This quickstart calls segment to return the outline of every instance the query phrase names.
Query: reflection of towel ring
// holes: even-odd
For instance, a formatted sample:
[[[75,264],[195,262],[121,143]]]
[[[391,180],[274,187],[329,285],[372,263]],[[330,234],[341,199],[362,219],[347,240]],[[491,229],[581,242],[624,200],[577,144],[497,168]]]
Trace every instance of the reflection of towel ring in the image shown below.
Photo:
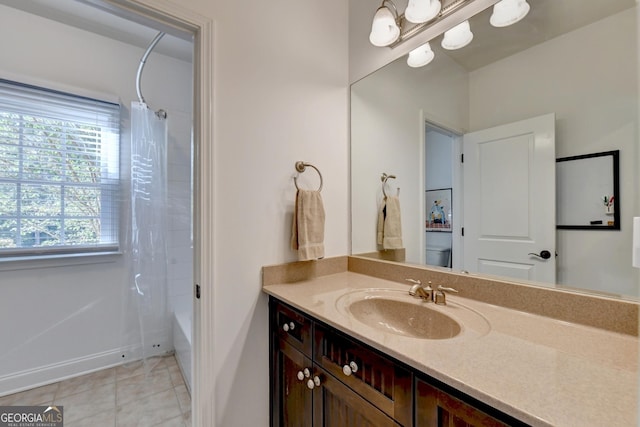
[[[382,191],[385,198],[387,197],[386,191],[385,190],[385,186],[387,182],[388,179],[394,179],[397,177],[394,175],[389,175],[385,173],[382,173],[381,179],[382,183]]]
[[[323,178],[321,173],[317,167],[309,163],[306,163],[302,161],[299,161],[295,163],[295,169],[300,173],[304,172],[307,166],[308,166],[316,170],[318,174],[320,179],[320,183],[319,187],[317,191],[319,192],[322,190],[323,184]],[[300,190],[297,183],[297,176],[294,177],[294,182],[296,189]]]

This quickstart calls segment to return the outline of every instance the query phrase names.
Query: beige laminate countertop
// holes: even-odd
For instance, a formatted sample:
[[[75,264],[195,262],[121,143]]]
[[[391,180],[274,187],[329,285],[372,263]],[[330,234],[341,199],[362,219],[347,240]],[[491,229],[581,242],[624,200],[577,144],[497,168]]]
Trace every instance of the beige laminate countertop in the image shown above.
[[[409,287],[398,283],[352,272],[343,272],[289,284],[275,284],[262,287],[265,292],[419,370],[526,423],[536,426],[616,427],[638,426],[639,383],[638,378],[638,339],[633,336],[615,333],[496,306],[457,296],[447,296],[451,311],[461,305],[479,313],[489,322],[490,330],[480,337],[469,332],[448,340],[429,340],[406,337],[384,332],[361,323],[338,309],[336,301],[347,292],[370,288],[380,288],[407,291]]]

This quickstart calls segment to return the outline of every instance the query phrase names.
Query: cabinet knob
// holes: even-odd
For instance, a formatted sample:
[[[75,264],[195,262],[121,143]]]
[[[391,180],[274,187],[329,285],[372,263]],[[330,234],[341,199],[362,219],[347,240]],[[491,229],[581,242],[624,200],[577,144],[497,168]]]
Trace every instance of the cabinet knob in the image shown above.
[[[317,375],[312,378],[314,379],[309,379],[307,382],[307,387],[312,390],[313,389],[316,387],[319,387],[321,384],[320,378]]]
[[[293,322],[288,322],[290,323],[285,323],[282,328],[285,332],[296,329],[295,328],[295,323]]]
[[[357,372],[358,371],[358,367],[356,363],[353,361],[352,361],[348,364],[344,365],[342,370],[344,375],[349,376],[353,373]]]
[[[304,370],[300,371],[298,371],[297,376],[298,380],[302,381],[306,378],[309,378],[310,376],[310,372],[308,368],[304,368]]]

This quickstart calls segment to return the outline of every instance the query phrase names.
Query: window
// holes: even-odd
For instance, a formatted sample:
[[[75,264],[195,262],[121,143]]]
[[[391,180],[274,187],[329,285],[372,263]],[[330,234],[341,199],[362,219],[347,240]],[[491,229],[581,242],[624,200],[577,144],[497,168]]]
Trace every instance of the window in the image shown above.
[[[100,251],[114,251],[118,249],[119,137],[119,105],[0,79],[0,257],[7,257]]]

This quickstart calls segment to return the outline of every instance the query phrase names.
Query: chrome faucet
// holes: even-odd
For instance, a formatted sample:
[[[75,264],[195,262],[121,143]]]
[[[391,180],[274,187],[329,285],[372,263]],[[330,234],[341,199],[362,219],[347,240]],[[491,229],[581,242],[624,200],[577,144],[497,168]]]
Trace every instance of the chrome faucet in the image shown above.
[[[429,281],[426,287],[423,287],[420,281],[421,280],[407,279],[405,280],[415,284],[410,288],[409,293],[411,295],[422,299],[428,302],[432,302],[434,297],[433,294],[433,289],[431,286],[431,282]]]

